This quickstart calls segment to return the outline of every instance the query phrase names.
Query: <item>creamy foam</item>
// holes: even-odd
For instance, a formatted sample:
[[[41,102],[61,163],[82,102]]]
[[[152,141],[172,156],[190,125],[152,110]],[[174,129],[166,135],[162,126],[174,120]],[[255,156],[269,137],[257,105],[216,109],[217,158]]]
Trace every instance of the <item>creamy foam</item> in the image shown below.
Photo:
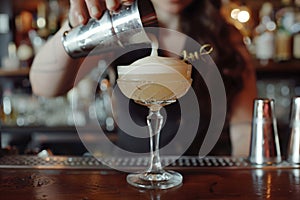
[[[191,76],[192,66],[184,61],[180,59],[169,57],[162,57],[157,55],[158,44],[156,38],[151,37],[152,41],[155,41],[152,44],[152,50],[151,55],[138,60],[127,66],[118,66],[118,76],[119,74],[118,84],[121,90],[127,97],[135,100],[144,102],[149,101],[153,102],[158,101],[165,101],[178,98],[182,96],[186,93],[190,86],[192,81]]]
[[[118,66],[118,74],[120,78],[125,78],[125,76],[136,75],[141,75],[141,76],[153,74],[157,75],[160,74],[164,75],[169,74],[177,77],[178,76],[182,76],[182,78],[189,79],[191,78],[191,74],[192,66],[179,59],[167,57],[153,56],[149,56],[144,58],[143,58],[136,61],[130,65],[128,66]]]

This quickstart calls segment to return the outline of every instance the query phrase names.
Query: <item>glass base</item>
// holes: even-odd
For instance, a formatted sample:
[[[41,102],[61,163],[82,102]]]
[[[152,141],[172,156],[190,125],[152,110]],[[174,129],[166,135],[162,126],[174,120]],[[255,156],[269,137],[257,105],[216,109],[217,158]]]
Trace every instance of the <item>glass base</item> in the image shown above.
[[[133,186],[140,188],[147,189],[167,189],[178,186],[183,183],[182,182],[183,178],[181,174],[177,172],[173,171],[164,171],[160,173],[149,173],[149,172],[138,174],[129,174],[127,177],[127,182]]]

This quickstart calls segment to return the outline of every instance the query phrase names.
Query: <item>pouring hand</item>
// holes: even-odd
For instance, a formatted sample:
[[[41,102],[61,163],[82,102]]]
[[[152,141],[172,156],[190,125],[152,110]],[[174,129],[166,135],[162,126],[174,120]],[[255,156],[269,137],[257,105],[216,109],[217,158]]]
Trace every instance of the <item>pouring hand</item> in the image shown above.
[[[69,22],[70,26],[74,27],[81,24],[85,24],[87,23],[89,18],[94,18],[99,19],[102,15],[103,11],[107,9],[111,11],[116,11],[120,8],[121,4],[130,4],[135,0],[82,0],[70,0],[70,1]]]

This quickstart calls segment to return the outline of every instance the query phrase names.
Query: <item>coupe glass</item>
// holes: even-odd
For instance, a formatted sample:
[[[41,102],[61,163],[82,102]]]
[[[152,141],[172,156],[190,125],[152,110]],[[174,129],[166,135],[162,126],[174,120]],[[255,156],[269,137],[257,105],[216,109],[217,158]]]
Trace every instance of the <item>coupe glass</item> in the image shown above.
[[[168,189],[180,185],[182,182],[182,175],[179,173],[171,170],[167,171],[163,169],[160,158],[159,149],[159,145],[160,133],[164,119],[160,113],[160,109],[165,106],[175,102],[179,98],[185,94],[190,87],[192,81],[189,76],[188,79],[181,75],[182,78],[168,78],[166,74],[164,79],[155,79],[158,77],[148,74],[148,78],[143,77],[140,81],[136,77],[127,76],[124,78],[119,78],[117,81],[119,87],[123,94],[137,103],[141,105],[149,107],[149,114],[147,117],[147,121],[150,137],[150,160],[148,168],[145,172],[134,174],[129,174],[127,177],[127,182],[135,187],[151,189]]]

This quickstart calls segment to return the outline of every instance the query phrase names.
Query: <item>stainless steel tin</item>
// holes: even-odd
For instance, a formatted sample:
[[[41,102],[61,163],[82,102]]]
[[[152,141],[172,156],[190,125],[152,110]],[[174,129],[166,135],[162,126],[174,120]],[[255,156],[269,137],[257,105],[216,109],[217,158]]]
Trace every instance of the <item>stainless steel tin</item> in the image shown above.
[[[294,97],[292,101],[291,107],[290,124],[291,131],[289,141],[287,152],[287,158],[288,162],[295,164],[300,164],[300,97]]]
[[[281,162],[281,153],[280,148],[277,128],[277,124],[274,111],[274,100],[270,99],[255,99],[254,102],[253,118],[252,125],[251,140],[249,160],[251,164],[266,165],[275,164]]]
[[[145,32],[144,27],[150,27],[157,26],[157,18],[152,3],[148,0],[137,0],[131,5],[122,5],[121,9],[116,13],[112,13],[107,10],[105,11],[100,19],[90,19],[87,24],[78,26],[64,33],[62,39],[63,45],[66,51],[71,57],[75,58],[111,51],[117,48],[125,48],[126,46],[145,43],[146,44],[151,44],[150,40]]]

